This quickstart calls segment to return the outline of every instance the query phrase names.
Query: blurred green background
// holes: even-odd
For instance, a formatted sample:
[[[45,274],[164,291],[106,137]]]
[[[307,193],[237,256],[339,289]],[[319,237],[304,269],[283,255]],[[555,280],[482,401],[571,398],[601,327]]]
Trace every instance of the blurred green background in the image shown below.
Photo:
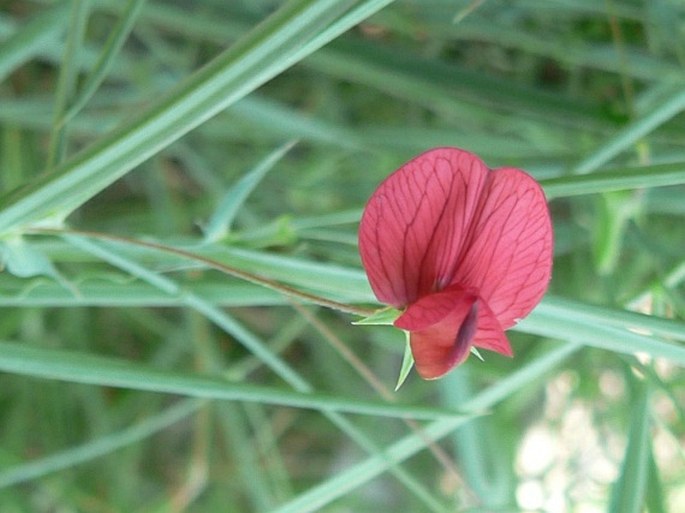
[[[680,0],[475,0],[161,1],[121,0],[0,1],[0,306],[0,512],[453,512],[685,512],[685,228],[685,6]],[[510,332],[515,358],[484,353],[484,363],[474,358],[440,381],[423,382],[414,374],[394,393],[404,347],[403,333],[388,326],[352,326],[357,316],[303,303],[216,269],[221,263],[335,302],[376,307],[357,256],[356,227],[365,201],[383,178],[417,153],[439,145],[459,146],[480,155],[489,166],[517,166],[539,178],[550,200],[555,232],[554,275],[548,296],[532,315]]]

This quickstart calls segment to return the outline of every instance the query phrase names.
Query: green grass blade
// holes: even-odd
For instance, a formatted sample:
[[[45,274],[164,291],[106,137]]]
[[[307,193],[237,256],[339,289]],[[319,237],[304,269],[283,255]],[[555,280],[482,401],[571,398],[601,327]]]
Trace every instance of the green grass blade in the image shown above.
[[[102,276],[101,280],[72,284],[77,293],[56,281],[38,280],[15,282],[11,284],[5,279],[0,294],[0,307],[47,307],[51,308],[60,307],[93,306],[114,307],[164,307],[183,306],[184,299],[171,295],[147,283],[139,282],[130,282],[128,278],[113,276]],[[283,295],[266,288],[247,283],[219,283],[215,280],[209,280],[185,284],[183,288],[190,294],[204,298],[213,305],[225,307],[267,306],[288,304]]]
[[[347,25],[337,26],[337,32],[327,31],[327,39],[315,36],[331,24],[333,15],[346,9],[352,2],[335,1],[294,0],[287,3],[242,39],[182,83],[152,107],[141,114],[133,121],[101,139],[50,174],[3,199],[4,208],[0,213],[0,234],[47,218],[59,221],[88,199],[172,142],[246,95],[317,48],[311,41],[315,37],[318,45],[322,45],[361,20],[349,17]]]
[[[255,452],[245,421],[245,414],[240,405],[222,404],[217,413],[220,417],[222,426],[230,443],[232,453],[237,461],[238,473],[249,500],[253,511],[266,511],[271,507],[273,500],[264,479],[264,470],[259,460],[261,455]]]
[[[458,428],[451,438],[456,449],[456,458],[464,478],[476,496],[480,498],[483,507],[494,511],[507,505],[512,495],[513,477],[508,470],[512,467],[509,451],[505,450],[505,440],[500,439],[494,430],[492,416],[486,415],[474,419]],[[461,405],[474,396],[474,373],[472,367],[463,367],[441,379],[439,386],[443,404]]]
[[[358,24],[391,3],[395,0],[365,0],[352,7],[338,19],[333,21],[327,28],[323,30],[302,47],[300,51],[300,55],[296,57],[298,60],[305,56],[310,54],[330,41],[338,35],[343,33],[349,28]]]
[[[639,334],[627,329],[620,329],[600,323],[590,324],[585,320],[576,318],[572,309],[568,309],[555,311],[548,308],[542,302],[533,312],[516,326],[516,330],[566,341],[579,342],[588,346],[605,349],[618,353],[629,354],[644,353],[654,358],[664,358],[679,366],[685,366],[685,346],[678,345],[647,336]]]
[[[663,338],[685,342],[685,323],[671,319],[624,310],[586,303],[549,294],[545,298],[541,306],[542,310],[561,316],[572,318],[591,325],[600,325],[611,326],[633,331],[652,334]]]
[[[56,2],[54,6],[38,14],[11,36],[0,44],[0,83],[15,69],[36,55],[47,44],[53,42],[66,27],[69,19],[69,2]]]
[[[665,489],[661,481],[659,469],[655,461],[653,452],[650,447],[649,455],[648,468],[649,473],[646,486],[645,503],[648,509],[649,513],[668,513],[665,504]]]
[[[236,339],[299,393],[308,394],[314,390],[312,386],[276,354],[267,347],[256,337],[226,313],[206,302],[203,298],[189,294],[170,279],[151,272],[142,266],[121,256],[110,250],[78,237],[67,237],[72,243],[100,257],[111,264],[121,268],[167,293],[184,299],[182,304],[197,311]],[[346,418],[336,411],[323,408],[322,413],[334,424],[371,455],[381,455],[378,445]],[[390,472],[431,511],[440,512],[444,509],[417,480],[403,468],[391,464]]]
[[[388,469],[391,464],[400,462],[425,449],[430,440],[438,440],[448,435],[464,423],[464,418],[435,422],[426,427],[422,435],[412,434],[392,444],[384,451],[384,455],[374,456],[352,466],[304,492],[292,500],[270,513],[306,513],[319,510],[326,505],[375,478]],[[492,407],[521,388],[534,382],[578,350],[579,345],[570,344],[553,350],[512,374],[474,397],[463,405],[465,411],[479,412]]]
[[[143,440],[177,423],[193,413],[202,405],[203,401],[193,399],[182,402],[123,430],[105,435],[97,439],[46,457],[13,466],[0,471],[0,488],[11,486],[39,478],[57,471],[70,468],[82,463],[92,460]]]
[[[259,96],[255,93],[235,104],[231,109],[232,114],[237,115],[258,127],[261,135],[265,133],[273,134],[274,139],[293,138],[330,144],[346,148],[356,149],[364,147],[365,139],[356,131],[341,125],[308,115],[295,108],[270,99]]]
[[[592,106],[559,96],[543,93],[534,89],[509,83],[448,64],[416,55],[401,46],[397,48],[387,45],[368,45],[362,41],[347,40],[339,41],[307,60],[308,65],[319,71],[344,80],[353,80],[407,101],[456,116],[463,115],[465,110],[485,117],[493,115],[491,111],[482,107],[494,105],[501,109],[518,113],[522,116],[589,127],[606,126],[606,122],[600,119]]]
[[[68,108],[59,121],[60,126],[68,123],[73,117],[77,115],[95,93],[106,77],[114,62],[116,56],[133,28],[135,22],[146,0],[129,0],[118,22],[113,29],[96,64]]]
[[[445,409],[383,403],[349,398],[336,397],[323,394],[286,391],[277,388],[229,382],[218,377],[185,374],[153,368],[131,362],[70,351],[56,350],[9,343],[0,343],[0,367],[3,371],[38,378],[52,379],[70,382],[182,395],[192,397],[251,402],[313,409],[321,411],[336,411],[403,418],[432,419],[444,417],[461,417],[463,414]]]
[[[325,296],[345,297],[354,302],[373,302],[374,298],[363,272],[357,269],[250,250],[197,246],[197,253],[270,278],[320,293]],[[522,331],[542,329],[542,324],[535,319],[544,315],[545,323],[558,319],[563,326],[585,326],[584,331],[590,332],[595,328],[619,328],[636,342],[631,346],[626,346],[627,351],[640,350],[639,343],[650,338],[646,336],[639,336],[636,332],[647,332],[661,338],[685,341],[685,323],[670,319],[586,303],[548,294],[535,311],[516,327]],[[36,305],[65,306],[70,299],[81,305],[141,305],[158,306],[181,305],[182,301],[177,295],[165,296],[140,283],[118,285],[114,283],[103,284],[102,292],[93,284],[86,283],[79,285],[81,300],[53,283],[40,282],[28,284],[24,290],[19,284],[0,295],[0,306]],[[189,291],[195,287],[213,305],[236,306],[283,304],[278,294],[249,284],[235,284],[228,281],[224,284],[211,282],[188,284]],[[38,245],[40,251],[53,259],[64,259],[68,262],[83,262],[91,259],[86,252],[78,252],[57,241]],[[142,258],[139,249],[121,245],[116,252],[128,258]],[[565,340],[573,340],[573,330],[560,329],[553,337]],[[164,260],[164,255],[156,253],[155,260],[162,265],[178,265],[178,259]],[[555,327],[551,326],[541,334],[551,337]],[[656,346],[669,351],[660,341]],[[386,324],[394,314],[381,322]],[[677,345],[675,354],[681,355]],[[601,337],[589,337],[595,341]]]
[[[589,334],[587,340],[602,347],[601,336],[591,336],[592,329],[615,329],[609,339],[624,338],[629,341],[620,352],[637,352],[651,347],[656,350],[655,356],[673,357],[682,362],[682,347],[659,340],[661,338],[685,341],[685,323],[670,319],[586,303],[548,294],[530,316],[517,325],[517,329],[565,340],[576,340],[574,333],[576,329]],[[197,253],[270,278],[320,293],[329,297],[345,297],[354,302],[374,302],[365,274],[361,270],[243,249],[197,247]],[[111,303],[106,301],[107,294],[88,284],[79,285],[84,299],[78,304],[145,305],[181,305],[178,296],[165,297],[140,284],[122,286],[120,292],[114,292],[119,287],[113,283],[103,286],[110,291]],[[246,284],[195,283],[187,286],[204,292],[212,304],[229,306],[236,305],[283,304],[277,294]],[[42,283],[28,285],[25,291],[20,288],[10,289],[0,296],[0,305],[64,305],[69,299],[69,295],[54,284]],[[68,248],[53,242],[48,245],[39,245],[42,252],[54,258],[59,256],[69,261],[80,262],[89,259],[85,254],[69,254]],[[131,258],[141,258],[141,253],[135,248],[121,246],[118,252]],[[155,260],[166,265],[179,265],[176,258],[165,263],[163,255],[157,255]],[[653,340],[637,332],[649,333],[659,337]]]
[[[612,490],[612,499],[609,505],[608,513],[642,513],[648,476],[650,445],[651,441],[650,432],[650,421],[649,392],[644,388],[644,384],[638,384],[641,388],[636,399],[631,405],[632,418],[629,435],[619,477]]]
[[[98,245],[80,237],[68,236],[67,239],[74,245],[92,253],[110,264],[121,269],[142,280],[170,296],[178,298],[182,305],[195,309],[227,332],[235,335],[238,326],[229,316],[207,302],[202,298],[191,294],[187,291],[182,289],[177,282],[161,274],[156,273],[102,245]],[[311,391],[302,379],[279,357],[253,337],[242,333],[240,338],[250,351],[284,380],[301,391]]]
[[[295,142],[288,142],[268,155],[252,169],[243,175],[241,179],[232,187],[226,193],[209,221],[205,230],[205,241],[211,243],[221,239],[229,233],[235,217],[249,195],[264,177],[285,155],[295,144]]]
[[[66,43],[62,57],[55,95],[53,114],[53,126],[47,160],[46,168],[50,169],[63,160],[66,152],[67,138],[67,128],[62,124],[61,119],[73,97],[79,65],[79,52],[82,47],[89,10],[89,0],[72,0],[72,5]]]
[[[670,163],[635,167],[617,168],[589,174],[565,176],[541,180],[546,195],[549,199],[632,189],[656,187],[685,184],[685,162]]]
[[[617,59],[615,50],[608,45],[597,44],[591,45],[581,41],[555,40],[526,33],[500,22],[477,15],[469,17],[460,25],[457,37],[462,41],[472,40],[495,43],[550,58],[569,66],[589,67],[614,73],[622,73],[628,70],[631,77],[651,82],[657,77],[674,80],[682,78],[682,69],[676,64],[639,52],[627,52],[625,65]],[[559,9],[558,2],[552,2],[553,9]],[[619,2],[613,2],[614,7]]]
[[[653,131],[685,109],[685,90],[679,84],[671,94],[657,105],[650,109],[648,113],[630,123],[602,144],[597,149],[574,166],[571,170],[573,174],[583,174],[593,172],[606,163],[634,144],[640,139]]]

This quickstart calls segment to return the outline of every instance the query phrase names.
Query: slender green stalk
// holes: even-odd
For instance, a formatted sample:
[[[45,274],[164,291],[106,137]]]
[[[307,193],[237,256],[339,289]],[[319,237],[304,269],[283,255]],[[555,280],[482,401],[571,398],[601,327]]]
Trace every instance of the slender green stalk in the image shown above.
[[[58,129],[70,122],[83,108],[92,97],[105,79],[114,62],[116,56],[121,49],[144,5],[147,0],[129,0],[120,19],[112,31],[95,66],[65,112],[61,116],[57,123]]]
[[[51,169],[63,160],[67,150],[67,141],[68,133],[67,128],[62,122],[62,118],[73,98],[78,70],[79,60],[79,52],[82,47],[89,10],[89,0],[72,0],[72,6],[66,44],[60,69],[55,96],[53,119],[53,126],[47,160],[46,168]]]

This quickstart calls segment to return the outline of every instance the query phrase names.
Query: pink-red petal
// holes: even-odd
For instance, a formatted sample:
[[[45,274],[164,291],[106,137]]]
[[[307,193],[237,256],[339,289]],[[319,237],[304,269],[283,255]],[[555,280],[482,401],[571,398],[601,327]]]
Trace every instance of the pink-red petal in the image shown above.
[[[410,331],[410,344],[418,374],[425,379],[439,378],[466,359],[472,346],[494,351],[507,356],[512,356],[512,350],[508,340],[497,320],[485,301],[473,292],[454,285],[441,291],[423,297],[410,305],[394,324],[398,328]]]
[[[427,379],[440,377],[467,358],[470,347],[475,346],[511,356],[513,351],[504,332],[532,310],[545,292],[551,275],[553,235],[551,221],[543,191],[534,179],[521,170],[507,167],[490,172],[478,157],[457,148],[438,148],[422,154],[400,168],[383,182],[369,200],[361,220],[359,234],[360,255],[372,288],[380,301],[407,310],[395,321],[395,326],[410,331],[411,348],[419,374]]]
[[[464,287],[475,288],[488,306],[502,329],[506,330],[528,314],[538,303],[546,291],[551,274],[553,243],[551,222],[544,194],[538,183],[523,171],[512,168],[502,168],[491,172],[482,194],[477,216],[474,220],[466,250],[453,277],[453,283]]]
[[[497,319],[485,300],[481,298],[479,302],[478,321],[477,330],[473,338],[472,344],[476,347],[496,352],[509,357],[513,356],[513,352],[510,343]]]
[[[425,295],[444,288],[453,281],[453,276],[489,172],[483,162],[474,155],[456,148],[437,148],[422,154],[404,165],[383,181],[367,203],[359,228],[359,246],[361,258],[374,293],[381,302],[398,307],[404,307]]]
[[[467,358],[474,336],[477,332],[479,299],[471,292],[458,287],[449,287],[448,289],[425,296],[409,306],[406,310],[395,322],[395,326],[410,331],[410,344],[417,371],[423,379],[434,379],[442,376]]]

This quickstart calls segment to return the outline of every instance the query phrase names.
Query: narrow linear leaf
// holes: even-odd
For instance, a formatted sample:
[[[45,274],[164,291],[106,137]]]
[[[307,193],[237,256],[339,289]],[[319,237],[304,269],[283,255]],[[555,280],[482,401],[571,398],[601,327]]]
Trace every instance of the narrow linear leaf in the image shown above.
[[[661,480],[660,472],[655,460],[652,448],[650,446],[648,468],[649,473],[646,486],[645,503],[650,513],[666,513],[667,511],[665,504],[664,487]]]
[[[68,109],[59,120],[59,126],[66,124],[84,107],[104,80],[112,66],[117,55],[131,31],[138,16],[147,0],[129,0],[124,9],[121,17],[113,29],[104,47],[101,55]]]
[[[252,169],[245,174],[235,185],[228,190],[210,219],[205,230],[205,241],[209,243],[215,242],[226,236],[229,232],[236,215],[249,195],[263,178],[285,155],[296,143],[294,140],[283,145],[271,153]]]
[[[195,310],[233,337],[298,392],[309,393],[313,391],[313,387],[309,383],[252,333],[241,325],[225,312],[208,303],[202,298],[181,289],[178,284],[164,276],[154,274],[142,266],[119,255],[105,248],[78,237],[69,237],[72,243],[100,257],[104,260],[151,284],[170,295],[182,297],[182,304]],[[393,476],[421,501],[428,510],[443,513],[444,509],[431,493],[406,470],[400,466],[390,464],[389,470]],[[322,410],[322,414],[367,452],[372,455],[379,455],[381,450],[376,443],[338,411]]]
[[[402,461],[425,449],[431,440],[438,440],[448,435],[465,422],[462,418],[434,422],[428,425],[422,433],[409,435],[391,444],[382,455],[373,456],[349,467],[297,496],[270,513],[306,513],[321,510],[324,506],[377,477],[394,464]],[[574,344],[568,344],[550,352],[516,371],[495,385],[474,396],[463,405],[465,411],[478,412],[490,408],[500,401],[508,397],[523,387],[539,380],[546,373],[572,355],[581,346]]]
[[[518,438],[515,425],[507,428],[507,440],[502,440],[498,433],[495,416],[484,415],[462,426],[454,432],[450,439],[454,445],[460,468],[468,484],[481,501],[484,509],[494,511],[503,508],[514,494],[515,476],[508,471],[513,465],[511,452],[506,449],[506,444]],[[479,372],[476,366],[462,366],[438,382],[443,404],[462,404],[469,401],[476,391],[474,375]]]
[[[578,163],[571,170],[573,174],[583,174],[593,172],[645,136],[681,112],[685,109],[685,90],[680,83],[672,94],[640,118],[630,123],[601,145],[592,153]]]
[[[57,2],[51,7],[38,14],[20,28],[10,37],[0,44],[0,83],[15,69],[36,55],[47,44],[55,40],[66,28],[68,22],[69,2]]]
[[[440,108],[449,111],[459,112],[460,108],[479,106],[475,112],[490,113],[493,106],[515,112],[520,116],[542,118],[552,123],[581,124],[590,127],[600,122],[593,107],[584,103],[577,103],[573,98],[539,92],[510,82],[505,85],[499,80],[436,60],[430,60],[407,51],[399,51],[395,48],[387,48],[382,45],[367,45],[362,41],[346,40],[337,42],[325,51],[312,56],[306,64],[320,71],[345,80],[352,80],[380,90],[403,99],[432,108]]]
[[[40,280],[24,280],[15,284],[3,283],[0,295],[0,307],[68,307],[87,306],[118,307],[164,307],[183,306],[185,299],[181,297],[170,295],[147,283],[131,281],[129,277],[104,275],[98,278],[72,285],[78,290],[77,294],[54,281]],[[248,306],[268,306],[289,304],[283,295],[269,289],[248,283],[218,282],[214,280],[189,283],[183,286],[187,293],[203,298],[210,304],[225,307]]]
[[[673,344],[654,337],[645,336],[626,329],[621,329],[599,323],[595,324],[588,324],[586,320],[573,319],[570,311],[562,313],[547,310],[543,302],[527,317],[516,326],[515,330],[556,339],[581,343],[587,346],[605,349],[619,353],[628,354],[644,353],[654,358],[664,358],[679,366],[685,366],[685,346]]]
[[[641,188],[647,188],[685,184],[685,162],[670,163],[648,166],[617,168],[585,175],[572,175],[542,180],[540,182],[549,200],[557,198]]]
[[[372,303],[375,299],[363,271],[355,268],[309,261],[305,259],[244,249],[199,245],[199,241],[185,242],[182,247],[195,248],[199,255],[225,262],[257,274],[333,297],[341,297],[350,302]],[[522,331],[543,330],[543,323],[553,323],[541,334],[563,340],[575,339],[574,333],[575,327],[584,327],[583,331],[589,333],[596,327],[602,328],[611,327],[638,337],[635,341],[651,341],[650,337],[638,333],[649,333],[668,340],[685,341],[685,323],[679,321],[617,308],[612,308],[574,300],[548,293],[538,307],[514,329]],[[177,296],[163,296],[140,284],[122,285],[116,293],[117,284],[104,285],[111,293],[99,293],[94,285],[83,284],[83,297],[78,303],[84,305],[144,305],[148,296],[150,306],[180,305],[183,301]],[[222,296],[222,285],[215,283],[200,283],[197,290],[206,291],[208,300],[212,305],[243,306],[264,304],[284,304],[275,293],[245,284],[227,284],[226,297]],[[12,295],[17,289],[9,288],[7,293],[0,295],[0,306],[30,305],[35,297],[36,305],[63,305],[68,299],[50,284],[46,283],[17,297]],[[35,245],[51,259],[77,263],[93,261],[92,255],[76,246],[70,246],[58,241],[46,241],[40,245],[37,240]],[[392,324],[398,311],[379,308],[377,322],[372,315],[373,324]],[[117,246],[117,253],[128,258],[142,259],[144,255],[138,247]],[[179,260],[157,252],[154,260],[160,265],[179,265]],[[665,284],[675,286],[685,274],[685,266],[677,268]],[[655,347],[667,351],[676,346],[654,339]],[[638,344],[625,348],[628,352],[635,350],[648,350]],[[601,341],[602,336],[590,336],[589,340]],[[234,286],[238,287],[235,295],[227,291]],[[242,299],[238,297],[242,287],[246,294]],[[137,299],[135,291],[145,294]],[[366,324],[363,318],[357,323]]]
[[[661,337],[685,342],[685,323],[670,319],[617,308],[612,308],[561,297],[548,294],[543,301],[542,311],[569,318],[574,318],[580,321],[586,321],[591,324],[612,326],[624,329],[649,333]]]
[[[141,441],[173,425],[196,411],[204,402],[193,399],[184,401],[121,431],[110,433],[99,438],[57,453],[28,462],[9,467],[0,471],[0,489],[18,484],[42,477],[51,473],[70,468],[82,463],[90,461]]]
[[[241,481],[241,488],[245,490],[245,494],[249,500],[250,511],[268,511],[272,506],[273,498],[264,476],[265,467],[261,461],[261,455],[257,452],[247,427],[244,410],[240,405],[228,404],[222,404],[217,410],[216,414],[220,417],[223,430],[230,445],[231,452],[237,466],[237,476]]]
[[[61,61],[55,94],[53,117],[53,126],[46,166],[48,170],[63,160],[66,152],[67,138],[67,128],[61,122],[61,118],[73,97],[79,66],[79,55],[83,46],[83,42],[90,4],[90,0],[72,0],[72,5],[66,43]]]
[[[346,16],[344,24],[335,24],[335,30],[324,30],[356,3],[351,0],[290,0],[243,38],[204,67],[199,70],[150,108],[143,112],[133,121],[101,139],[50,173],[2,199],[5,206],[0,213],[0,234],[47,219],[64,219],[69,213],[103,189],[157,152],[303,58],[347,29],[362,21],[358,16]],[[388,4],[390,0],[361,3],[373,6],[377,10]]]
[[[382,403],[351,398],[345,398],[316,393],[306,393],[287,391],[278,388],[230,382],[218,377],[185,374],[152,368],[132,362],[70,351],[41,348],[24,345],[0,342],[0,369],[6,372],[38,378],[51,379],[69,382],[182,395],[192,397],[237,401],[243,401],[328,411],[345,411],[353,413],[403,418],[430,419],[462,416],[459,413],[437,408]]]
[[[197,248],[197,253],[273,279],[335,297],[343,297],[350,302],[371,303],[375,301],[364,272],[359,269],[252,250],[214,246],[204,246],[194,239],[181,246]],[[685,323],[676,320],[583,302],[548,293],[538,307],[514,329],[525,331],[542,321],[538,316],[544,314],[546,323],[557,319],[564,327],[568,321],[574,326],[587,326],[589,331],[596,327],[615,327],[632,334],[649,333],[665,339],[685,342]],[[133,283],[131,291],[127,291],[128,284],[115,293],[116,284],[105,285],[111,291],[110,302],[91,285],[84,284],[81,305],[88,305],[87,297],[92,297],[94,305],[146,305],[144,296],[137,300],[133,291],[139,291],[149,297],[150,306],[182,305],[178,297],[151,293],[148,287]],[[208,300],[214,305],[241,306],[259,305],[261,301],[269,301],[265,304],[283,304],[276,294],[267,290],[257,293],[258,287],[248,285],[226,284],[229,288],[236,286],[236,295],[227,292],[223,298],[221,289],[223,285],[215,283],[200,283],[197,290],[206,291]],[[34,292],[16,298],[9,294],[17,289],[8,289],[8,293],[0,296],[0,306],[30,304],[30,298],[35,297],[38,304],[64,306],[65,297],[50,284],[46,282]],[[34,246],[40,249],[52,260],[75,262],[93,261],[92,255],[60,241],[47,240],[42,244],[35,240]],[[382,308],[368,322],[362,319],[354,323],[390,325],[399,314],[397,310]],[[118,254],[131,258],[142,258],[141,249],[123,245],[117,247]],[[665,282],[667,286],[676,286],[685,274],[685,266],[679,266]],[[178,258],[156,253],[155,260],[160,265],[179,264]],[[568,333],[561,327],[553,338],[570,341],[574,333]],[[242,299],[238,297],[242,286],[246,294]],[[553,333],[554,325],[543,334]],[[644,335],[637,340],[650,339]],[[165,245],[175,246],[173,241]],[[656,346],[666,348],[657,342]]]
[[[613,487],[610,505],[608,509],[608,513],[642,513],[648,475],[650,446],[650,420],[649,393],[644,384],[640,384],[640,389],[637,397],[631,405],[631,422],[629,436],[619,477]]]

